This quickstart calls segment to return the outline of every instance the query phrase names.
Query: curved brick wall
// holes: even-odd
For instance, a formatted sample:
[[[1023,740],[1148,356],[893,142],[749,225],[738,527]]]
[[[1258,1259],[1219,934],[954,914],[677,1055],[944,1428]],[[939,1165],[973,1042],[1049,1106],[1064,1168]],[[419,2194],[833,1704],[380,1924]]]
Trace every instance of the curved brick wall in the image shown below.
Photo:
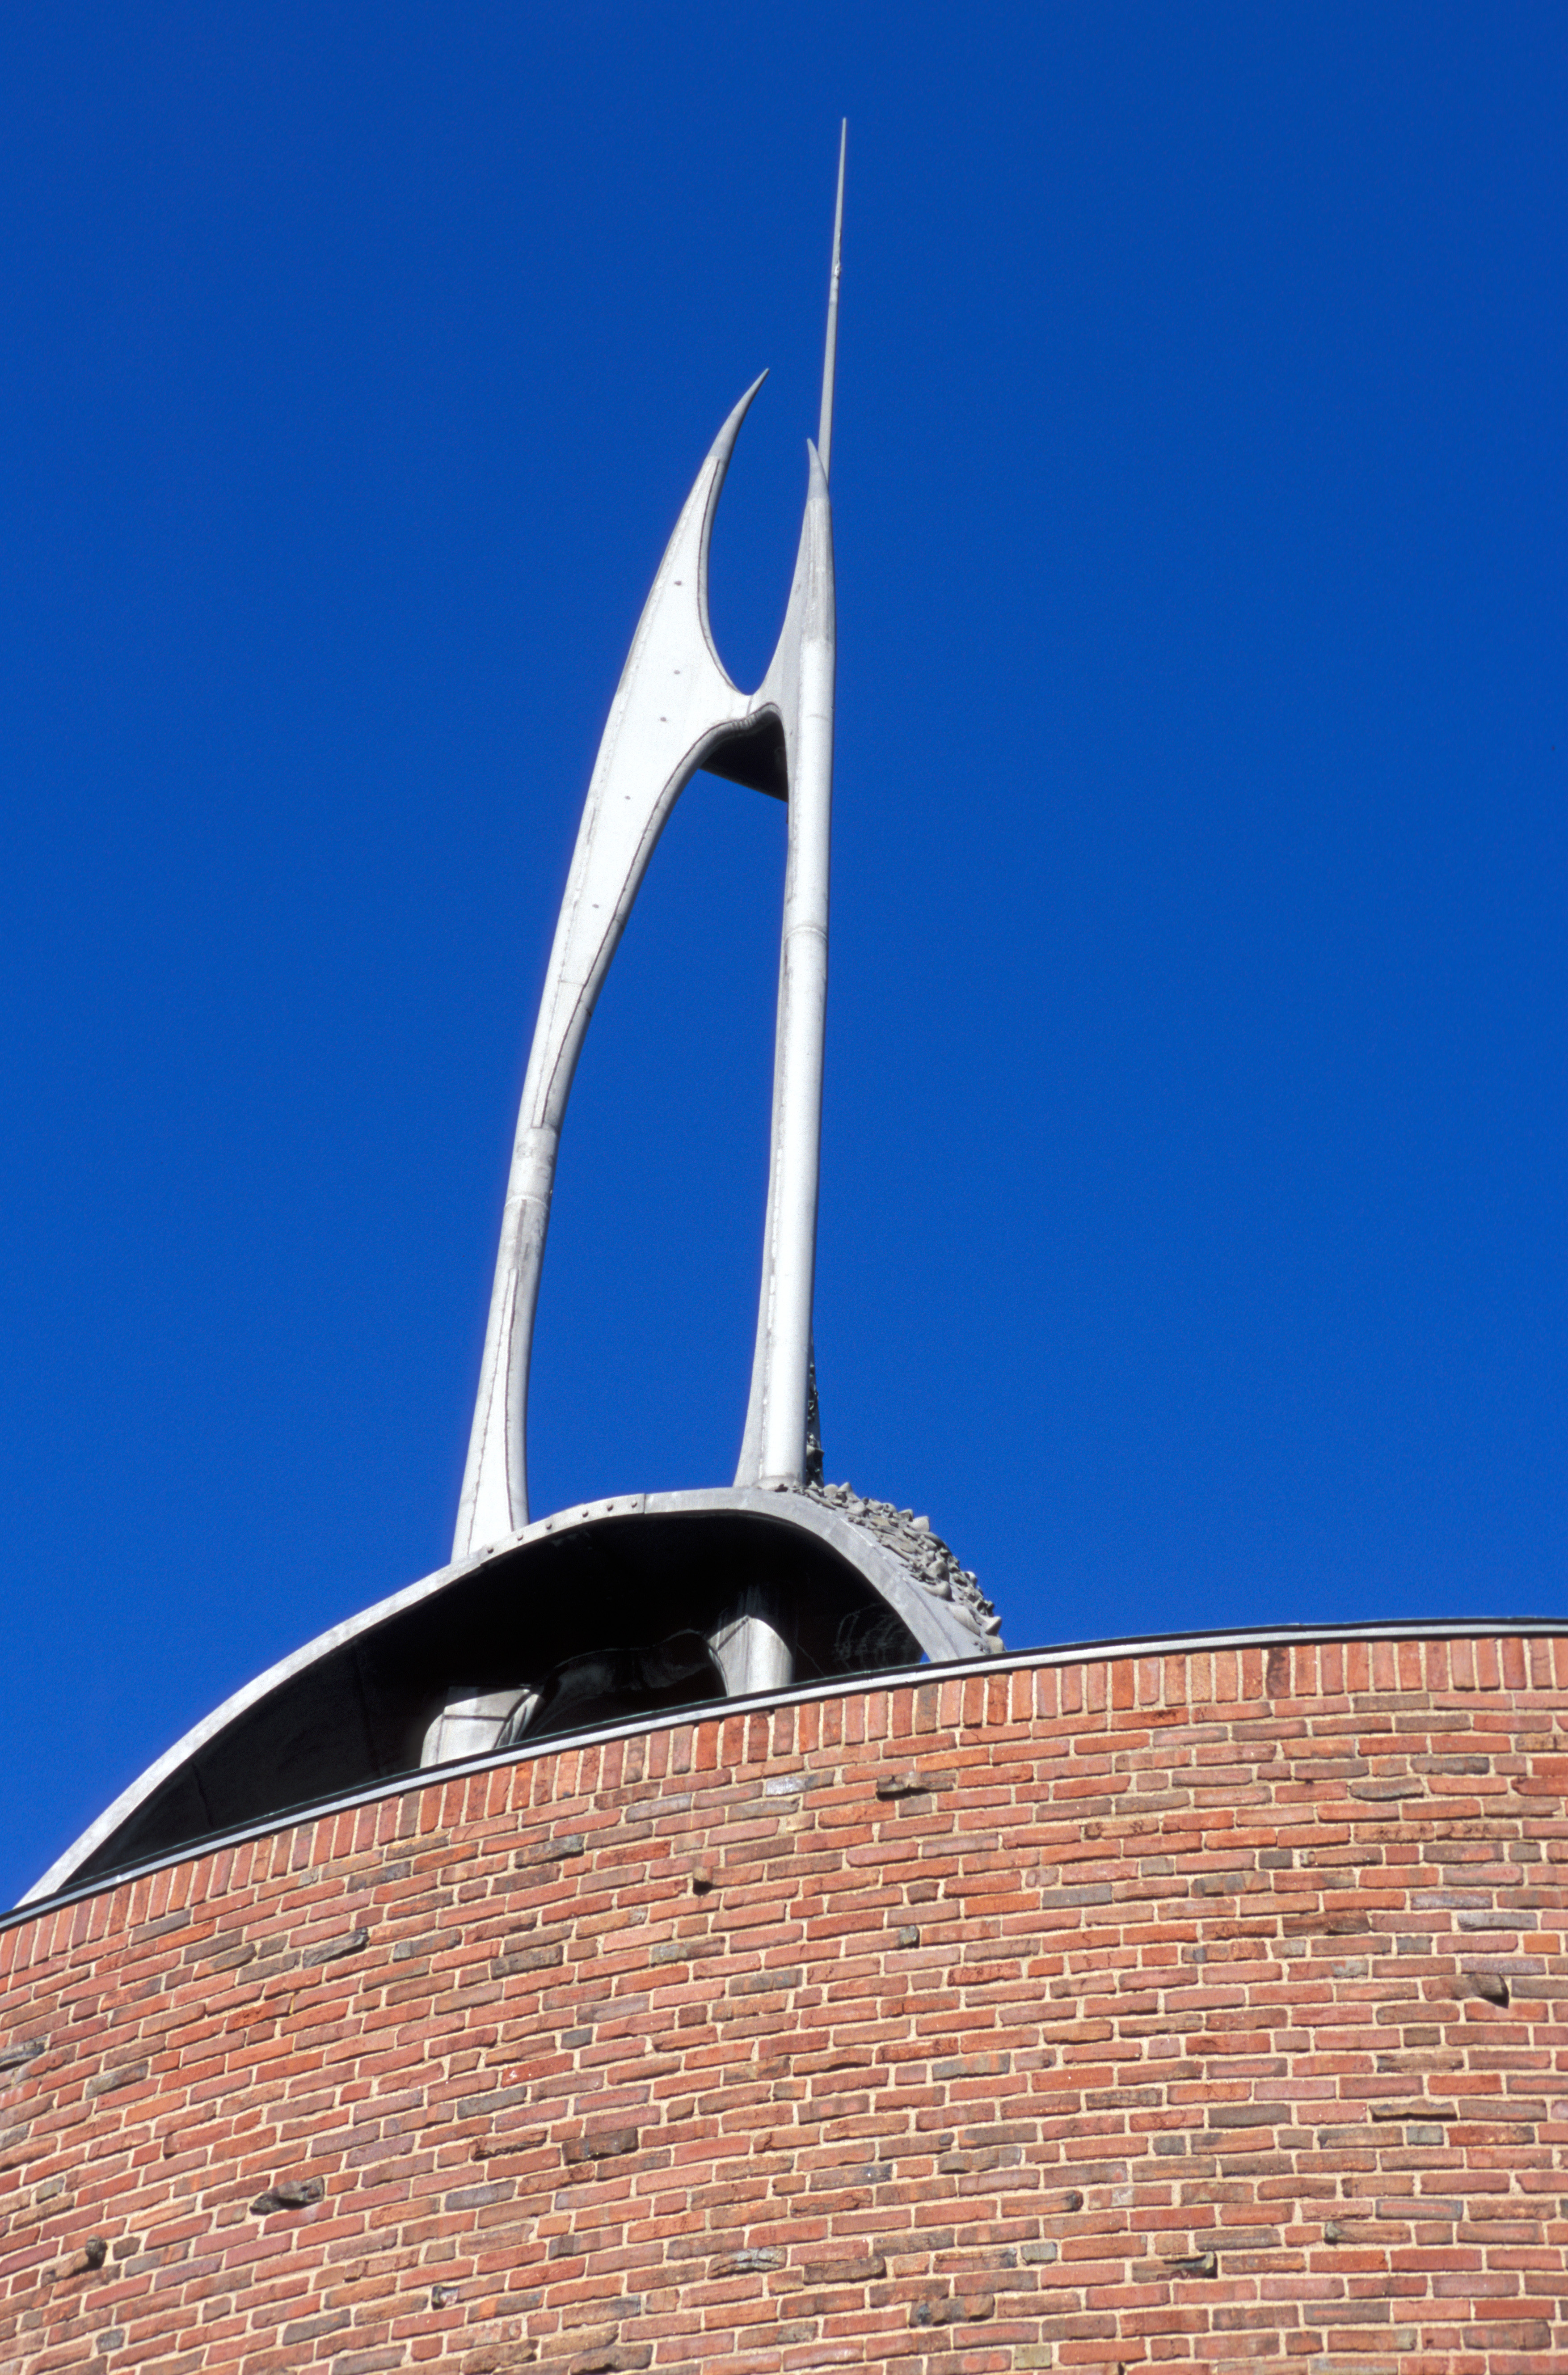
[[[1177,2365],[1478,2370],[1568,2368],[1558,2310],[1568,2284],[1568,2026],[1562,1992],[1566,1640],[1509,1638],[1300,1647],[1054,1664],[1012,1659],[984,1678],[878,1688],[548,1754],[306,1823],[18,1923],[5,1933],[2,2366],[9,2369],[261,2370],[763,2370],[924,2364],[977,2370]],[[257,2198],[290,2185],[320,2200],[270,2209]]]

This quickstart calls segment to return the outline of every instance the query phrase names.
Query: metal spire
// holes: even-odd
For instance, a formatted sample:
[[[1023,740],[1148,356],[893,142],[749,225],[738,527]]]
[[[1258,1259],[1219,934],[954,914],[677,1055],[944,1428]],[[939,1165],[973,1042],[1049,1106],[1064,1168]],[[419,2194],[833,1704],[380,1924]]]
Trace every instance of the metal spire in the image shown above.
[[[756,1345],[737,1485],[799,1486],[806,1475],[826,985],[835,641],[832,543],[826,469],[831,426],[845,141],[841,148],[819,449],[808,444],[808,487],[794,578],[780,640],[761,686],[749,696],[736,687],[717,656],[707,613],[707,564],[713,521],[735,440],[760,381],[741,398],[716,438],[679,518],[646,603],[615,695],[588,792],[542,996],[518,1123],[454,1556],[458,1562],[526,1527],[525,1421],[530,1348],[560,1128],[587,1023],[655,843],[680,790],[699,768],[788,800],[788,823],[768,1195]]]
[[[819,437],[817,443],[825,479],[830,476],[840,283],[842,266],[842,241],[847,133],[847,118],[841,124],[841,142],[826,332]]]

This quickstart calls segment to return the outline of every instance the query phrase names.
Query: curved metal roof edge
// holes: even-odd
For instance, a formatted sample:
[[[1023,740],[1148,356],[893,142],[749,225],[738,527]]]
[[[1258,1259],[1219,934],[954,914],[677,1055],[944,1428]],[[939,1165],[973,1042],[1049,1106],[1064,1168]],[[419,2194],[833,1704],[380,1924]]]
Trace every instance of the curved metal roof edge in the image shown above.
[[[356,1790],[288,1807],[257,1821],[213,1834],[138,1863],[53,1891],[24,1897],[0,1916],[0,1932],[183,1863],[346,1811],[494,1768],[595,1744],[816,1700],[837,1699],[879,1689],[919,1688],[930,1684],[1077,1663],[1232,1648],[1360,1640],[1568,1637],[1568,1617],[1476,1617],[1425,1620],[1380,1620],[1310,1625],[1272,1625],[1093,1639],[808,1683],[548,1736],[536,1743],[376,1780]],[[346,1637],[391,1603],[384,1601],[332,1631]],[[496,1553],[489,1546],[463,1566],[477,1566]],[[418,1585],[390,1598],[394,1603],[420,1591]],[[175,1758],[183,1741],[150,1771]],[[624,1509],[637,1496],[623,1496],[616,1506]],[[584,1510],[608,1513],[604,1502]]]

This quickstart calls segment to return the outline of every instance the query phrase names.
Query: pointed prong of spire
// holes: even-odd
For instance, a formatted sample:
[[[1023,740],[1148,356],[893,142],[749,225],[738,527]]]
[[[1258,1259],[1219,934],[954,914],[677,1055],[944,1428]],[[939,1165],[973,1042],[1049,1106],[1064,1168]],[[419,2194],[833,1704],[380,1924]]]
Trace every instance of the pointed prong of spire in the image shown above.
[[[847,124],[847,118],[841,124],[841,143],[826,335],[819,438],[817,443],[825,478],[830,472],[841,268]]]
[[[713,515],[737,431],[761,379],[744,394],[721,429],[684,505],[648,597],[611,707],[588,790],[547,972],[517,1124],[474,1421],[454,1539],[454,1561],[514,1535],[527,1525],[525,1423],[532,1336],[561,1130],[572,1078],[592,1012],[663,823],[682,788],[719,734],[751,725],[755,704],[731,682],[713,647],[707,614],[707,560]]]

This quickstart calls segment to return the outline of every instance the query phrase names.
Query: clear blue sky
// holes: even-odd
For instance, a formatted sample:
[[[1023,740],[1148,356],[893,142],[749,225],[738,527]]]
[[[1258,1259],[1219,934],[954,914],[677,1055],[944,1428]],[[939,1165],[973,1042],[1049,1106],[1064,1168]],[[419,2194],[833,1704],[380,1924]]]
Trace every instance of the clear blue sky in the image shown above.
[[[514,1109],[545,952],[604,712],[666,533],[718,420],[767,364],[719,519],[713,609],[732,671],[755,681],[783,608],[814,426],[837,118],[852,124],[835,493],[841,644],[833,946],[818,1332],[829,1476],[926,1512],[999,1601],[1013,1644],[1212,1624],[1568,1609],[1563,1460],[1564,13],[1550,6],[610,6],[12,0],[0,20],[4,1155],[4,1526],[8,1800],[0,1896],[20,1889],[117,1789],[230,1688],[324,1625],[441,1563],[451,1539]],[[729,1478],[745,1400],[763,1189],[783,812],[757,795],[700,778],[663,842],[589,1039],[563,1148],[532,1398],[534,1503]]]

